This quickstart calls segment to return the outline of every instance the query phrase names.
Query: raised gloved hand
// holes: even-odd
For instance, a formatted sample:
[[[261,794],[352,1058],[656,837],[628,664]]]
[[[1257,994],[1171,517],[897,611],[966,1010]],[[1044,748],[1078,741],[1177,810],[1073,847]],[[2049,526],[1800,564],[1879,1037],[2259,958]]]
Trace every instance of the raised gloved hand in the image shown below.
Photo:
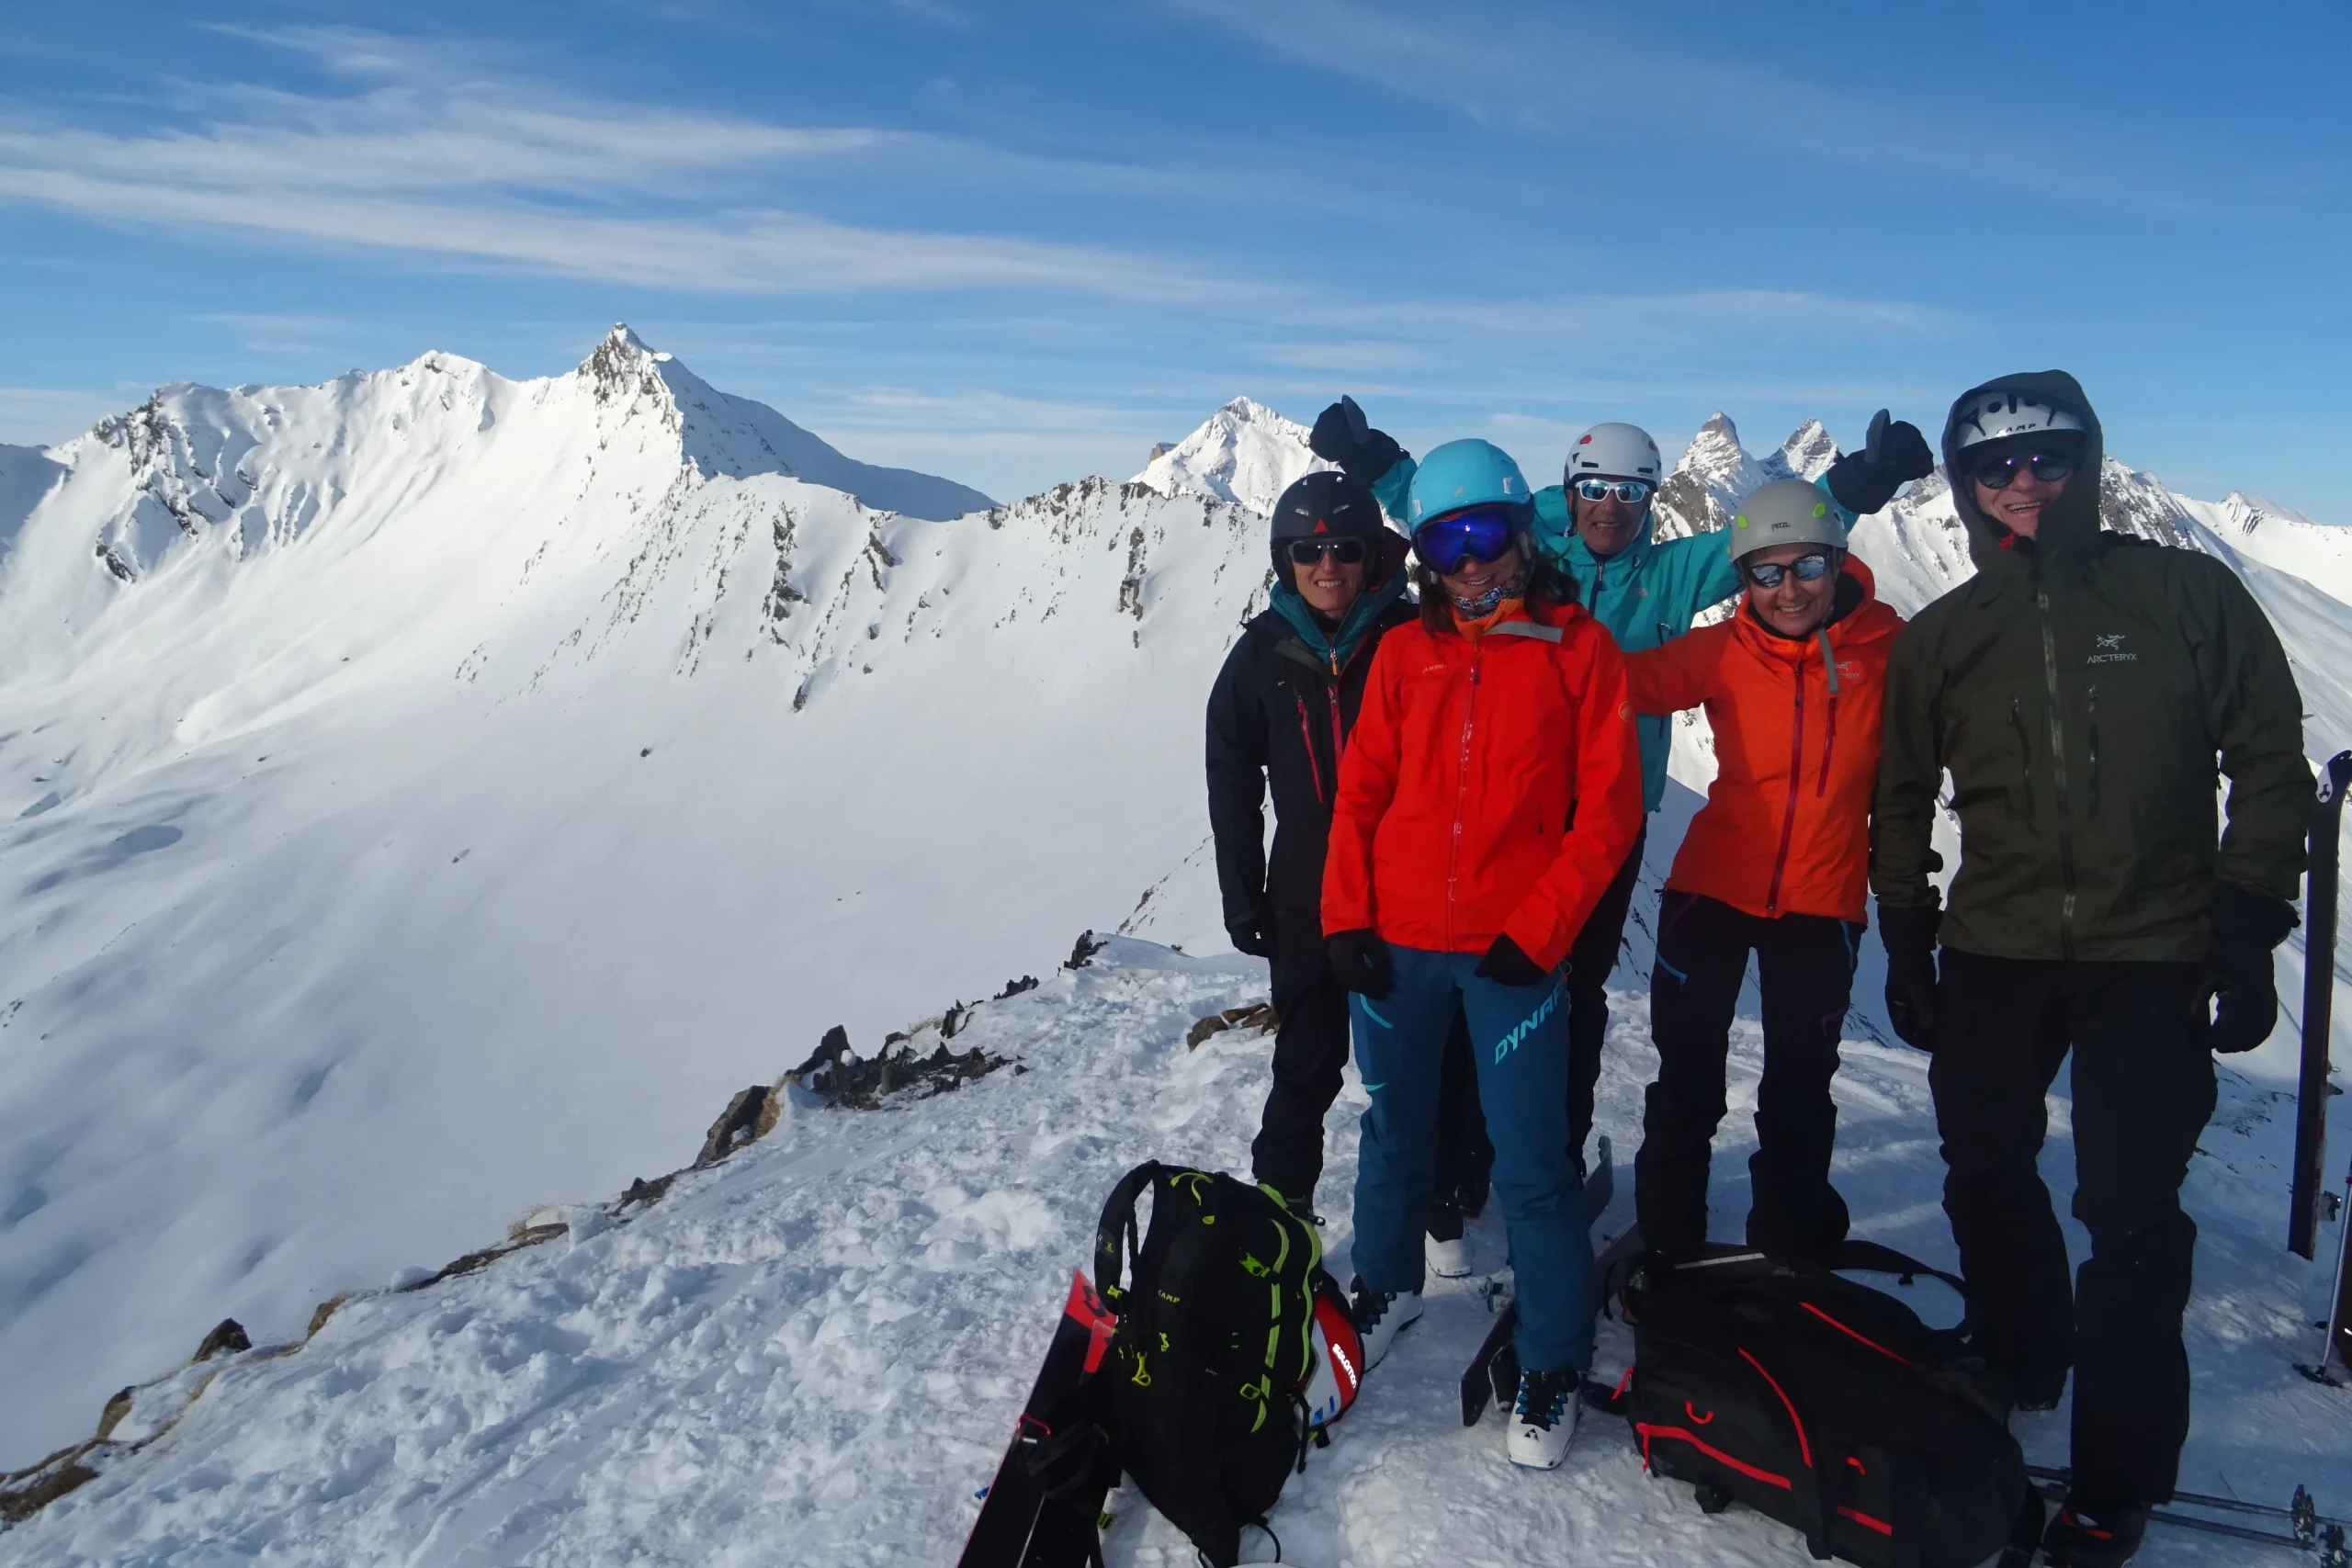
[[[1478,977],[1492,979],[1508,986],[1533,987],[1549,978],[1550,972],[1541,967],[1506,933],[1495,938],[1473,973]]]
[[[1935,948],[1941,910],[1935,904],[1906,906],[1882,904],[1878,908],[1879,931],[1887,954],[1886,1007],[1891,1025],[1904,1043],[1927,1052],[1934,1051],[1938,1005],[1938,979]]]
[[[1344,988],[1375,1000],[1387,997],[1393,983],[1393,971],[1387,944],[1372,930],[1363,929],[1340,931],[1328,938],[1329,959],[1334,976]]]
[[[1824,482],[1840,505],[1860,515],[1882,511],[1903,484],[1928,476],[1935,468],[1934,457],[1920,429],[1907,422],[1890,422],[1889,410],[1882,409],[1872,417],[1863,449],[1842,456],[1825,474]]]
[[[1237,951],[1247,955],[1268,959],[1273,957],[1275,946],[1274,923],[1271,911],[1261,905],[1248,914],[1228,919],[1225,926]]]
[[[1406,455],[1400,446],[1385,433],[1369,427],[1367,418],[1351,396],[1344,396],[1319,414],[1310,433],[1310,450],[1367,485],[1377,482],[1396,462]]]
[[[2220,1055],[2250,1051],[2267,1040],[2276,1025],[2278,1010],[2272,951],[2299,922],[2291,902],[2221,882],[2215,887],[2211,924],[2211,946],[2195,1003],[2195,1016],[2210,1048]]]

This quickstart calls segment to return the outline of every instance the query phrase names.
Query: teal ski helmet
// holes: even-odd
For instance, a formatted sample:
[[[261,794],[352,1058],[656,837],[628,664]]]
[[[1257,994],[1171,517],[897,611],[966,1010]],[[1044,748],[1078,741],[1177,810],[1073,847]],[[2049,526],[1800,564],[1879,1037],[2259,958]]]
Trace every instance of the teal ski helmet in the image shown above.
[[[1415,529],[1433,519],[1473,507],[1494,505],[1503,507],[1510,515],[1515,528],[1522,531],[1533,523],[1532,495],[1518,463],[1500,448],[1482,439],[1469,438],[1444,443],[1429,452],[1421,460],[1410,483],[1407,506],[1408,526]]]

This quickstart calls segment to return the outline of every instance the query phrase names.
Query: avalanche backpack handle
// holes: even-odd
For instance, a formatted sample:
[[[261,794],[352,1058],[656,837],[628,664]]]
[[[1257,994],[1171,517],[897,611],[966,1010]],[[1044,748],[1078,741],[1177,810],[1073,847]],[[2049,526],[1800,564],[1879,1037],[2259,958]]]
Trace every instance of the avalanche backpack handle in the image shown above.
[[[1148,1161],[1133,1168],[1116,1184],[1106,1200],[1096,1229],[1094,1280],[1098,1294],[1114,1315],[1125,1315],[1125,1294],[1122,1285],[1140,1247],[1140,1232],[1134,1212],[1135,1200],[1170,1168],[1157,1161]]]

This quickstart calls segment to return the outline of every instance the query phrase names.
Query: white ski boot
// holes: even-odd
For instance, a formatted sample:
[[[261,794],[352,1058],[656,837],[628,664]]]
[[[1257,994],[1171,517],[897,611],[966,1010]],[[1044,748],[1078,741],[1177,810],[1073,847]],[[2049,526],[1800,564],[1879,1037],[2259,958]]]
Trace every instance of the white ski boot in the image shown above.
[[[1574,1437],[1580,1415],[1580,1373],[1573,1370],[1553,1372],[1522,1371],[1516,1403],[1508,1431],[1508,1455],[1513,1465],[1540,1470],[1555,1470],[1564,1461]]]
[[[1425,1237],[1425,1255],[1429,1269],[1439,1278],[1451,1280],[1468,1277],[1474,1270],[1468,1238],[1464,1234],[1449,1240],[1430,1236]]]
[[[1351,1280],[1351,1315],[1361,1341],[1364,1371],[1368,1371],[1383,1359],[1398,1334],[1421,1317],[1423,1305],[1421,1292],[1377,1292],[1370,1290],[1358,1279]]]

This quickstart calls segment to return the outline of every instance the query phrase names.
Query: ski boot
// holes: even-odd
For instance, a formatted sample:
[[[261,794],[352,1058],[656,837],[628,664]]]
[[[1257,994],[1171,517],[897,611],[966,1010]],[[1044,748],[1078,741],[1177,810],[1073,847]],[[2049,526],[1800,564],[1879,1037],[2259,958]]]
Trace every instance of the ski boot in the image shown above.
[[[1564,1461],[1576,1431],[1580,1413],[1581,1374],[1574,1369],[1551,1372],[1522,1370],[1508,1434],[1507,1451],[1511,1463],[1520,1467],[1542,1470],[1555,1470]]]
[[[2043,1562],[2050,1568],[2120,1568],[2137,1552],[2148,1522],[2149,1511],[2145,1507],[2125,1505],[2094,1510],[2083,1509],[2071,1496],[2052,1520],[2042,1539]]]
[[[1361,1341],[1363,1367],[1367,1371],[1379,1364],[1400,1332],[1420,1318],[1423,1306],[1421,1292],[1380,1292],[1370,1290],[1359,1278],[1351,1280],[1351,1315]]]

